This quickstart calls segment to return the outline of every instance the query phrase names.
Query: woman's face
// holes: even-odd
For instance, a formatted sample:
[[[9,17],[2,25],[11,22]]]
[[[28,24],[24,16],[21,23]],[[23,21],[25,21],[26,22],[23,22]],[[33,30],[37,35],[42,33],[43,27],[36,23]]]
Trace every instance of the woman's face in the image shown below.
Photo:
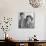
[[[31,18],[29,17],[27,18],[28,22],[31,22]]]

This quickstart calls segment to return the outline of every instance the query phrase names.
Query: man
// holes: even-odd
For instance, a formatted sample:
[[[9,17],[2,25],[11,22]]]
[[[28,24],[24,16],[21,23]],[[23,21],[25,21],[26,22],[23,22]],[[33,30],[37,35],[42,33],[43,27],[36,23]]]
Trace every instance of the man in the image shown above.
[[[20,14],[19,26],[19,28],[24,28],[25,26],[25,18],[24,17],[25,15],[22,11]]]

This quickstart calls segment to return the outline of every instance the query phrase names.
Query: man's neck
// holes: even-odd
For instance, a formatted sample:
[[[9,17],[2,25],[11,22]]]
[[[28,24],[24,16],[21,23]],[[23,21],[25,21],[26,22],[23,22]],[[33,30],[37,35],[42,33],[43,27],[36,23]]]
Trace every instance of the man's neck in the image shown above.
[[[24,20],[24,18],[21,18],[21,20]]]

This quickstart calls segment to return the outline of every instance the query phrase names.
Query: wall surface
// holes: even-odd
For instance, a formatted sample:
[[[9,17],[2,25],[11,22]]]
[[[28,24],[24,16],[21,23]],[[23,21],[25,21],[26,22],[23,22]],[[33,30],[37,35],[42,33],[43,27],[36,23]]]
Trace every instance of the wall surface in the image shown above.
[[[12,17],[13,18],[12,22],[13,20],[12,25],[10,31],[7,32],[9,33],[18,40],[26,40],[30,38],[28,37],[32,37],[35,33],[37,35],[37,39],[42,40],[46,40],[46,32],[45,34],[46,30],[46,27],[45,29],[46,25],[44,24],[46,24],[45,20],[46,21],[45,19],[46,15],[46,8],[44,8],[45,6],[39,8],[35,8],[31,7],[28,0],[0,0],[0,19],[1,21],[2,17],[6,16],[7,17]],[[19,14],[18,13],[22,11],[24,12],[28,11],[35,12],[35,28],[33,29],[19,29],[18,27],[18,23],[17,25],[18,21],[18,16]],[[3,34],[4,34],[2,30],[0,28],[0,39],[4,39]]]

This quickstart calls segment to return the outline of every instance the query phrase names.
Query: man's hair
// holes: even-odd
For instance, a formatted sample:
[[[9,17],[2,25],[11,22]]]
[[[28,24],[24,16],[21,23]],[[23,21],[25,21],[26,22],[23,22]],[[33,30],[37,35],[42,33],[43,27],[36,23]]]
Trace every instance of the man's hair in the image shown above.
[[[20,12],[20,16],[23,15],[25,14],[22,12]]]

